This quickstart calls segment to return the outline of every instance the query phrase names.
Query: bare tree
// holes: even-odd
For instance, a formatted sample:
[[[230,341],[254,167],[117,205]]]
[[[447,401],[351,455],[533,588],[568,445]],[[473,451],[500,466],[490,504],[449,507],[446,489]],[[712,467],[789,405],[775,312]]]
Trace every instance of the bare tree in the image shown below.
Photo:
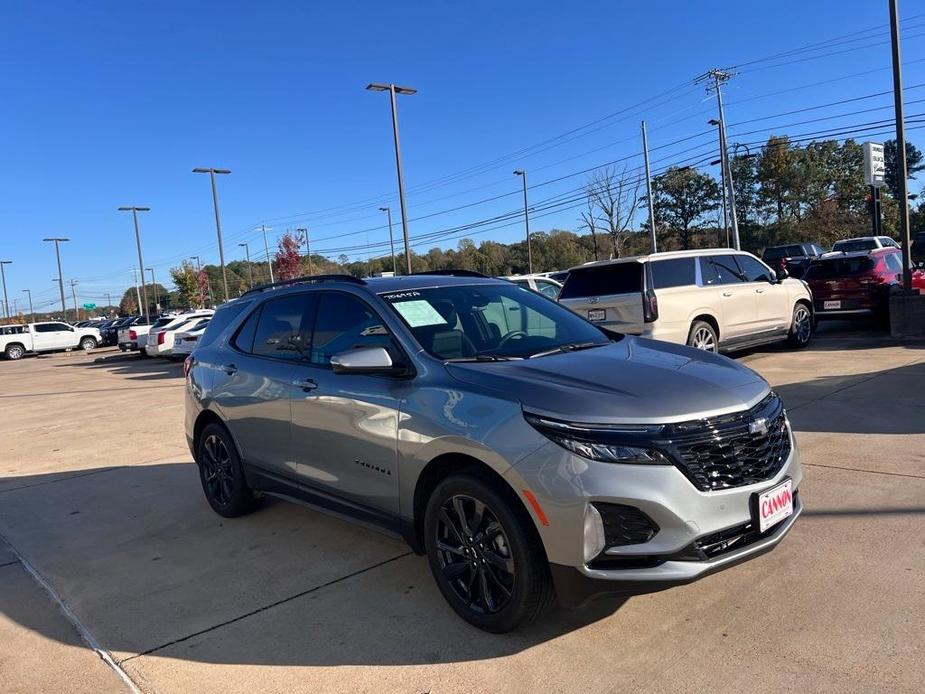
[[[619,173],[612,167],[599,169],[592,173],[586,186],[589,202],[597,211],[596,221],[609,233],[614,257],[621,257],[624,251],[628,231],[635,219],[641,200],[640,192],[641,180],[639,176],[627,176],[626,166]]]
[[[599,260],[599,251],[597,238],[596,234],[597,222],[595,215],[595,198],[589,191],[586,198],[587,210],[580,212],[581,228],[588,229],[592,237],[595,261]]]

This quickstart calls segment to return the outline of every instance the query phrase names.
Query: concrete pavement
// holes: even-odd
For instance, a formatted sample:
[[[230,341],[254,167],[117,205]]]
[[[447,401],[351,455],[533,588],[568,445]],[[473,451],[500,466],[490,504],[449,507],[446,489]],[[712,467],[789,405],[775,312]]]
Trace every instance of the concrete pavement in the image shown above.
[[[796,687],[819,691],[925,690],[925,538],[925,345],[828,331],[807,351],[771,349],[737,357],[770,380],[785,399],[807,468],[801,494],[807,510],[786,541],[769,555],[685,587],[579,611],[556,610],[527,630],[502,636],[481,633],[457,619],[436,590],[424,560],[390,538],[294,505],[274,501],[249,517],[228,521],[213,514],[205,503],[182,433],[182,382],[179,365],[115,354],[58,356],[0,365],[0,533],[53,586],[87,629],[143,692],[357,691],[398,692],[627,690],[662,691],[745,690],[764,692]],[[42,682],[89,682],[103,670],[109,686],[123,686],[97,656],[48,619],[60,614],[42,590],[20,577],[15,590],[6,590],[0,565],[0,601],[0,681],[13,671],[24,685],[43,690]],[[30,661],[23,660],[22,639],[30,639]]]

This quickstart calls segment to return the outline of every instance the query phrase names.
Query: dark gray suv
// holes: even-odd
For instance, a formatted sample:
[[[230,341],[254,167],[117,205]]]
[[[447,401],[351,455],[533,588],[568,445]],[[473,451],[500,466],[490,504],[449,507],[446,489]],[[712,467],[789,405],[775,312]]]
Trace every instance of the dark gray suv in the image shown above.
[[[456,613],[482,629],[505,632],[537,616],[554,599],[576,607],[600,596],[651,592],[687,582],[763,553],[781,541],[802,509],[797,490],[802,476],[795,444],[781,401],[754,372],[725,357],[685,347],[607,332],[541,295],[508,282],[462,272],[359,280],[348,276],[316,276],[259,288],[219,308],[186,365],[186,433],[208,502],[217,513],[230,518],[252,511],[265,493],[282,496],[398,534],[427,558],[439,588]]]

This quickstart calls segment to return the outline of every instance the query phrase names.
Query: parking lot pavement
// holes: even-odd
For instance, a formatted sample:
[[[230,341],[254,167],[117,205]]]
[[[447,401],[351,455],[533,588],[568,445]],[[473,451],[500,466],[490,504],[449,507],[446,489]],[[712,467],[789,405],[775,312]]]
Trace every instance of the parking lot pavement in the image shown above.
[[[181,366],[117,354],[60,356],[0,364],[0,533],[53,587],[89,632],[143,691],[398,691],[402,692],[623,690],[664,691],[809,689],[819,691],[925,691],[925,537],[925,345],[827,329],[808,351],[769,349],[736,357],[769,379],[785,400],[806,466],[802,495],[807,510],[783,545],[768,555],[691,585],[620,602],[602,602],[582,611],[556,610],[531,628],[503,636],[481,633],[455,617],[435,588],[425,561],[394,540],[301,507],[274,501],[245,519],[223,520],[207,509],[183,435]],[[81,665],[98,669],[102,662],[41,615],[57,614],[42,591],[21,589],[14,600],[0,600],[0,675],[23,661],[22,638],[30,638],[34,689],[42,689],[40,677],[80,679],[83,670],[54,654],[62,648],[88,659]],[[3,638],[12,628],[20,640]]]

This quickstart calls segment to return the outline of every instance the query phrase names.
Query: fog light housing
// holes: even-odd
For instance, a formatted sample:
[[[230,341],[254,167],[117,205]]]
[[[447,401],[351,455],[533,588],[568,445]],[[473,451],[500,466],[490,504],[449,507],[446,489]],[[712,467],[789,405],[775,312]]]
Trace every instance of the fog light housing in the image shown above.
[[[583,543],[584,559],[586,563],[590,562],[602,552],[605,546],[605,534],[603,520],[600,513],[590,502],[586,507],[584,518],[584,527],[583,531],[584,539]]]

